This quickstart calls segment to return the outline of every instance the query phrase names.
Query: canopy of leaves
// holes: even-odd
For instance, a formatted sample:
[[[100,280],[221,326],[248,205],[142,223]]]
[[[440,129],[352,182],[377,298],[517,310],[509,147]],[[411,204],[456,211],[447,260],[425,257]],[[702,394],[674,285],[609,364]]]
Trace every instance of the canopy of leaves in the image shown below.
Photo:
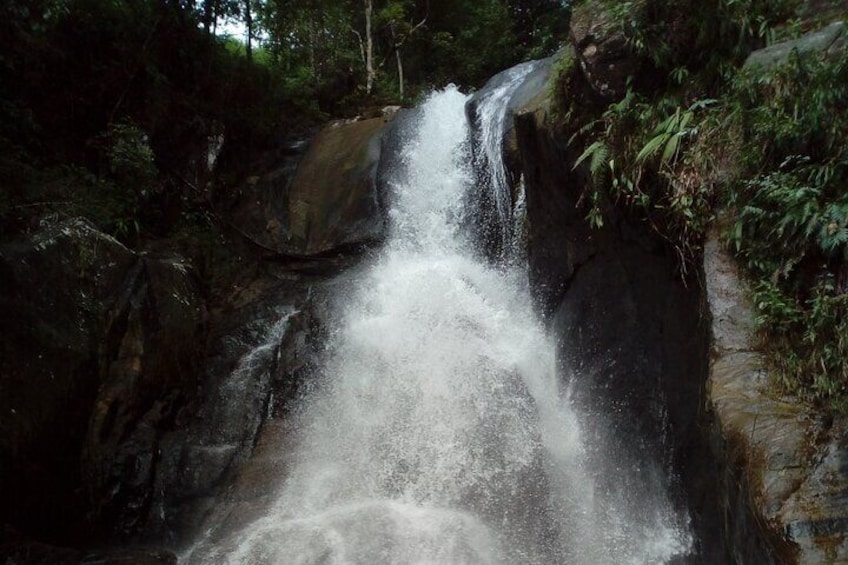
[[[394,67],[399,51],[403,63],[405,79],[413,91],[453,82],[464,86],[477,86],[500,70],[523,60],[551,54],[565,37],[568,20],[568,8],[559,0],[373,0],[373,40],[376,64],[383,97],[390,99],[398,92],[397,73]],[[299,77],[300,86],[314,91],[323,107],[337,111],[344,110],[344,99],[355,100],[364,83],[366,38],[364,0],[267,0],[256,4],[269,46],[281,71],[292,77]]]
[[[377,80],[373,93],[365,92],[366,0],[34,0],[0,4],[0,168],[5,184],[0,204],[0,236],[25,228],[27,216],[49,210],[92,216],[103,229],[128,239],[128,230],[164,235],[196,203],[204,187],[193,186],[185,176],[186,168],[213,136],[226,132],[221,164],[236,176],[257,152],[331,117],[356,115],[371,106],[399,101],[402,77],[409,94],[451,82],[473,87],[503,68],[525,58],[552,52],[567,21],[568,11],[556,0],[372,0],[371,41]],[[248,45],[215,35],[219,21],[239,20],[248,28]],[[115,168],[115,154],[122,153],[122,167]]]

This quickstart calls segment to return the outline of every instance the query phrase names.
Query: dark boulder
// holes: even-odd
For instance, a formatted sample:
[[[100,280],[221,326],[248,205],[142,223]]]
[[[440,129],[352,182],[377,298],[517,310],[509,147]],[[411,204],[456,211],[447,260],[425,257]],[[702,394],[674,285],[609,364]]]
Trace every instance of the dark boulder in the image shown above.
[[[578,155],[559,134],[549,97],[545,97],[518,110],[516,117],[516,135],[521,157],[521,169],[526,185],[527,247],[530,279],[535,293],[545,310],[550,312],[555,309],[576,269],[596,253],[596,240],[598,235],[584,220],[585,212],[577,204],[588,179],[581,168],[573,169],[572,165]]]
[[[312,140],[304,156],[288,155],[267,165],[264,170],[248,178],[233,216],[233,223],[244,235],[262,247],[277,254],[297,257],[317,255],[378,240],[384,235],[385,226],[376,179],[376,172],[380,156],[380,137],[388,119],[373,119],[334,124],[324,129]]]
[[[79,565],[177,565],[178,560],[175,554],[168,550],[155,548],[129,548],[112,548],[88,552],[78,561]]]
[[[321,262],[330,263],[325,274],[294,273],[288,268],[269,267],[266,272],[241,288],[212,319],[207,354],[201,370],[202,377],[193,406],[180,428],[167,435],[160,448],[161,461],[155,489],[156,498],[147,516],[146,535],[151,542],[181,544],[197,535],[199,528],[229,522],[229,514],[252,511],[272,496],[285,464],[285,427],[292,402],[311,386],[327,333],[334,325],[329,319],[332,301],[342,299],[349,285],[345,282],[357,269],[348,270],[359,258],[354,256],[344,264],[331,257]]]
[[[82,557],[82,551],[72,548],[56,546],[33,540],[28,538],[10,526],[6,525],[0,531],[0,562],[9,565],[78,565]]]
[[[155,259],[141,256],[123,284],[123,292],[110,310],[104,342],[109,356],[101,361],[102,378],[90,422],[83,456],[83,474],[94,504],[94,515],[126,534],[136,533],[152,500],[161,439],[174,426],[180,410],[193,398],[204,341],[204,312],[201,298],[188,266],[178,257]]]
[[[606,99],[615,100],[624,96],[629,79],[638,73],[643,64],[642,58],[638,55],[625,35],[613,11],[614,3],[583,1],[573,5],[570,27],[570,40],[575,50],[581,68],[588,82],[596,93]],[[643,3],[638,1],[632,10],[642,9]]]

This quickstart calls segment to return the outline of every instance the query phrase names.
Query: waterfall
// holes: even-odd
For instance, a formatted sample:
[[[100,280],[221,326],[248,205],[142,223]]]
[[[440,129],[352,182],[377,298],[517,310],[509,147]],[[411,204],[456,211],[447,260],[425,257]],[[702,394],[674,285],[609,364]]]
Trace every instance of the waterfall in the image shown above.
[[[508,129],[509,103],[511,98],[522,85],[525,78],[537,68],[539,61],[529,61],[511,68],[495,78],[499,83],[493,87],[486,89],[476,106],[474,119],[477,123],[477,135],[474,161],[477,169],[488,172],[481,181],[485,184],[493,201],[495,214],[502,241],[507,251],[507,256],[515,249],[510,249],[514,244],[513,229],[514,224],[511,187],[503,157],[503,138]]]
[[[580,418],[558,373],[554,342],[535,314],[522,267],[486,265],[473,240],[464,230],[462,207],[474,178],[469,146],[470,129],[463,111],[467,97],[452,86],[427,98],[403,151],[403,169],[392,182],[391,234],[379,256],[344,297],[339,326],[331,332],[322,369],[310,391],[290,417],[294,436],[285,448],[287,464],[276,497],[264,515],[213,542],[200,543],[188,558],[191,563],[389,565],[415,564],[546,565],[562,563],[663,563],[689,553],[692,542],[687,523],[662,496],[635,510],[594,483],[581,430]],[[509,217],[509,201],[497,194],[498,213]],[[485,111],[486,119],[503,120],[501,113]],[[492,182],[494,191],[509,192],[509,187]]]

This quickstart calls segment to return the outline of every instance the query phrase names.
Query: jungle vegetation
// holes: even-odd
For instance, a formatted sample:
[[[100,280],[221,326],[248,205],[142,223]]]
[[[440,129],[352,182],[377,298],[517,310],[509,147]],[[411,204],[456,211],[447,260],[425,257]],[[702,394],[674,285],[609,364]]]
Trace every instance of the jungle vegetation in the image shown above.
[[[644,59],[642,80],[634,81],[624,97],[604,105],[587,106],[578,84],[575,57],[567,53],[561,57],[554,86],[563,135],[578,154],[577,165],[587,167],[591,181],[584,197],[588,222],[601,227],[612,209],[624,207],[640,215],[676,252],[684,279],[697,273],[707,233],[715,229],[739,261],[750,282],[760,339],[774,378],[775,392],[800,398],[828,411],[848,411],[848,120],[843,109],[848,103],[848,49],[828,53],[791,51],[787,60],[768,68],[746,68],[743,63],[752,50],[801,36],[848,15],[845,2],[760,2],[756,0],[665,0],[645,3],[637,0],[610,5],[614,21],[633,51]]]

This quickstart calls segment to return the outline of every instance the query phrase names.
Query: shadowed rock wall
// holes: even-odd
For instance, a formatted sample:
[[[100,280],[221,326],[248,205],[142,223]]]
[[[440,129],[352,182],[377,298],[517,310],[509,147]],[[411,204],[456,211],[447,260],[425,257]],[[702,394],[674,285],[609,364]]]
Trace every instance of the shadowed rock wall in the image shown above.
[[[57,543],[81,544],[109,532],[125,532],[136,528],[150,506],[160,444],[164,431],[170,427],[195,387],[206,312],[198,284],[190,267],[178,257],[141,256],[96,230],[86,220],[49,217],[29,238],[0,247],[0,321],[0,399],[2,520],[25,534]]]
[[[621,476],[599,476],[599,484],[633,493],[654,488],[672,491],[681,507],[688,507],[700,544],[697,562],[723,562],[724,551],[713,494],[717,484],[714,463],[710,454],[704,409],[709,326],[702,314],[699,282],[697,277],[681,280],[674,255],[642,221],[623,210],[612,212],[601,229],[592,229],[584,219],[585,211],[578,203],[586,185],[582,171],[571,169],[576,157],[557,130],[546,97],[519,110],[515,119],[517,142],[526,189],[530,275],[544,311],[559,342],[558,356],[563,370],[573,378],[573,396],[587,417],[588,432],[597,452],[615,453],[621,464],[639,468],[632,485],[621,484]],[[671,479],[656,480],[671,470]]]

